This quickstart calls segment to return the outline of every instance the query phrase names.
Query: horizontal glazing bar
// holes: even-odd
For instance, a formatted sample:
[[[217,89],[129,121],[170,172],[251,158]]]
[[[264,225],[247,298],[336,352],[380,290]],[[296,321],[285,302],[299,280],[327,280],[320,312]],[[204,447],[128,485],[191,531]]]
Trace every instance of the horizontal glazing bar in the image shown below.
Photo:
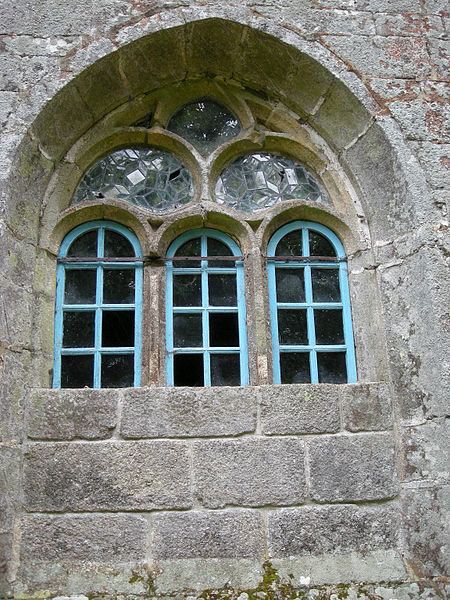
[[[135,352],[135,347],[106,347],[92,348],[66,348],[61,348],[61,355],[74,355],[93,354],[96,352],[107,354],[131,354]]]
[[[339,258],[338,257],[322,256],[265,256],[263,257],[269,261],[273,261],[280,262],[278,261],[286,262],[290,262],[294,261],[299,262],[321,262],[321,263],[325,261],[334,263],[345,262],[347,261],[347,257],[343,257]]]
[[[181,348],[177,347],[172,350],[167,350],[167,354],[198,353],[196,354],[211,352],[209,353],[220,354],[240,353],[240,347],[215,347],[211,346],[207,348],[203,347],[185,347]]]
[[[323,351],[331,351],[329,352],[337,351],[335,352],[342,351],[346,351],[346,345],[283,345],[285,346],[279,345],[280,352],[301,351],[307,351],[314,350],[322,352]]]
[[[232,307],[228,306],[219,307],[221,306],[194,307],[177,307],[179,306],[173,308],[173,314],[181,313],[186,314],[198,313],[202,313],[203,311],[225,313],[238,313],[238,307],[236,306]]]
[[[119,310],[129,310],[135,308],[135,304],[106,304],[63,304],[62,309],[68,312],[70,311],[89,310],[93,310],[97,308],[103,308],[106,310],[110,310],[114,309]]]
[[[287,309],[292,308],[296,309],[300,308],[304,308],[313,307],[317,309],[338,309],[343,307],[343,304],[338,302],[328,303],[321,302],[301,303],[283,303],[277,302],[277,308],[283,309],[283,308]]]
[[[83,268],[89,265],[90,262],[96,266],[103,264],[114,263],[114,264],[123,263],[124,266],[130,266],[130,263],[135,263],[139,264],[143,262],[147,262],[149,259],[149,257],[61,257],[57,259],[57,262],[67,265],[67,268],[75,268],[75,265],[79,263],[83,263]],[[70,265],[73,264],[73,267]]]

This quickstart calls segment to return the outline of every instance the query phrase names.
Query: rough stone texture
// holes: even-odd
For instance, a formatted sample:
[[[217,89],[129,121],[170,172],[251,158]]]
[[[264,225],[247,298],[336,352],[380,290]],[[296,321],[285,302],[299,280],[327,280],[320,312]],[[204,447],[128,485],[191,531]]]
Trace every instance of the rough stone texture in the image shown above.
[[[352,432],[386,430],[392,428],[392,410],[390,394],[387,384],[371,385],[363,385],[347,386],[342,399],[343,415],[343,424],[344,428]]]
[[[25,476],[26,507],[32,511],[50,510],[54,511],[137,510],[147,510],[167,508],[187,508],[191,506],[188,457],[186,445],[180,442],[154,442],[75,443],[34,443],[29,446],[26,457]]]
[[[187,513],[162,513],[153,517],[153,544],[154,558],[159,559],[234,558],[261,559],[263,554],[263,534],[261,513],[248,510],[237,509],[232,511],[191,511]],[[183,543],[178,543],[181,536]]]
[[[111,437],[112,433],[117,421],[117,405],[119,393],[115,390],[64,391],[58,390],[36,390],[31,392],[27,400],[27,427],[28,437],[36,439],[70,440],[75,438],[84,439],[103,439]]]
[[[253,388],[248,388],[221,388],[204,390],[184,389],[150,388],[144,393],[140,390],[136,391],[130,390],[126,392],[123,402],[121,432],[123,437],[129,438],[177,437],[238,435],[256,430],[256,405],[257,397]]]
[[[336,502],[380,499],[394,497],[398,491],[395,458],[395,450],[391,434],[362,434],[351,436],[344,436],[322,437],[308,442],[308,449],[310,466],[311,492],[313,499],[322,502]]]
[[[293,439],[244,439],[233,441],[208,441],[195,443],[193,453],[193,465],[195,493],[201,503],[210,508],[217,508],[229,505],[245,506],[286,505],[301,503],[305,497],[304,452],[303,442]]]
[[[449,479],[450,459],[446,442],[449,438],[449,424],[448,419],[435,419],[418,426],[405,428],[403,439],[405,457],[404,472],[403,476],[405,481],[429,480],[446,482]]]
[[[291,434],[306,434],[332,432],[338,431],[340,427],[339,399],[341,386],[325,384],[319,388],[313,389],[307,385],[262,386],[260,391],[261,403],[261,426],[264,433],[268,435]]]

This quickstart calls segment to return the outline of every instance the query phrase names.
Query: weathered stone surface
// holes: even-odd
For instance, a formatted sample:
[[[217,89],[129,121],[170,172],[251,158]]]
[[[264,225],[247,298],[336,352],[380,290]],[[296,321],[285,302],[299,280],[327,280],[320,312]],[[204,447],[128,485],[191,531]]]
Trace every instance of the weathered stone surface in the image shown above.
[[[339,430],[340,426],[339,404],[338,400],[342,386],[326,384],[320,386],[300,385],[265,386],[260,387],[261,419],[261,428],[266,435],[281,434],[293,434],[335,432]]]
[[[18,508],[20,495],[20,483],[22,455],[20,447],[0,444],[0,534],[6,534],[11,532],[15,510]]]
[[[65,510],[82,511],[109,510],[147,510],[167,508],[187,508],[191,506],[188,456],[186,444],[178,442],[154,442],[49,443],[31,443],[27,452],[25,472],[25,486],[26,504],[29,510],[35,511],[44,510],[61,511]]]
[[[418,480],[439,481],[445,482],[449,480],[450,463],[450,459],[446,442],[449,438],[450,433],[448,419],[436,419],[414,427],[407,427],[403,429],[404,464],[403,471],[403,477],[405,481],[414,481]]]
[[[332,87],[327,95],[325,100],[313,118],[312,121],[320,133],[334,146],[339,149],[345,147],[363,133],[370,123],[371,115],[349,91],[342,83],[335,83]]]
[[[450,179],[449,168],[450,170],[450,146],[448,143],[440,144],[429,142],[411,142],[411,146],[416,152],[420,162],[425,171],[427,179],[431,186],[439,188],[448,187]]]
[[[165,559],[224,558],[256,558],[261,559],[263,555],[263,540],[262,517],[259,512],[239,509],[231,511],[191,511],[187,513],[179,513],[175,512],[156,514],[153,518],[153,554],[156,560]]]
[[[21,524],[22,535],[21,540],[21,549],[22,557],[27,560],[67,562],[87,560],[100,563],[115,561],[122,562],[144,560],[148,526],[146,520],[138,516],[98,514],[94,515],[63,515],[59,516],[41,515],[25,516]]]
[[[403,517],[403,525],[405,529],[407,551],[406,556],[408,566],[411,572],[417,577],[437,576],[449,573],[450,563],[450,541],[448,533],[448,517],[450,509],[450,489],[447,485],[439,488],[435,487],[411,489],[406,489],[402,495]]]
[[[7,2],[1,5],[0,13],[1,33],[8,33],[12,32],[38,36],[67,35],[81,33],[88,33],[90,20],[89,20],[91,4],[90,0],[80,0],[74,7],[59,0],[49,0],[44,3],[33,2],[29,4],[19,3],[14,5]]]
[[[323,502],[329,501],[333,502],[371,500],[393,497],[398,491],[393,436],[389,434],[363,434],[348,436],[331,436],[323,437],[309,441],[308,446],[310,467],[311,495],[314,499]]]
[[[361,384],[346,386],[342,399],[343,424],[344,428],[352,432],[390,429],[392,426],[392,409],[389,389],[387,384]]]
[[[301,503],[305,497],[304,452],[304,443],[296,439],[284,438],[282,439],[245,439],[233,441],[212,441],[198,442],[194,445],[193,456],[193,464],[195,488],[197,497],[205,506],[214,508],[223,507],[227,504],[241,506],[285,505]]]
[[[70,440],[75,438],[86,439],[104,439],[110,437],[117,421],[117,408],[118,398],[121,392],[117,390],[48,390],[39,389],[31,390],[27,402],[27,427],[28,437],[38,439]]]
[[[121,433],[126,438],[176,437],[237,435],[255,430],[256,418],[257,392],[255,388],[247,387],[235,388],[220,388],[189,389],[181,388],[155,388],[128,390],[125,394],[123,403]]]
[[[12,598],[13,594],[7,575],[8,567],[11,557],[12,535],[4,533],[0,533],[0,597],[5,598]]]

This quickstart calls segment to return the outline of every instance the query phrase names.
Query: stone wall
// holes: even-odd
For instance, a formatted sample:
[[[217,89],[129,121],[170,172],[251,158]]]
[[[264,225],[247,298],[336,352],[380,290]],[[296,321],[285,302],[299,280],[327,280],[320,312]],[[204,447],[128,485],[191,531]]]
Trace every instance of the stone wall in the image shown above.
[[[311,597],[444,598],[448,561],[445,530],[448,474],[445,449],[449,366],[445,352],[448,342],[448,100],[446,87],[448,6],[439,0],[262,0],[258,2],[87,0],[65,3],[50,1],[5,3],[0,8],[0,285],[0,596],[26,598],[88,594],[144,596],[230,587],[216,597],[294,597],[303,593]],[[249,388],[193,391],[149,387],[133,390],[49,391],[55,285],[54,246],[50,240],[82,169],[83,144],[93,146],[99,131],[131,103],[136,113],[149,91],[202,77],[239,86],[290,109],[306,126],[318,147],[325,141],[358,200],[356,214],[367,230],[367,247],[352,257],[353,297],[366,298],[368,309],[354,314],[356,332],[371,322],[373,347],[357,333],[357,356],[370,356],[379,369],[359,365],[362,384],[343,386],[271,386],[264,378]]]

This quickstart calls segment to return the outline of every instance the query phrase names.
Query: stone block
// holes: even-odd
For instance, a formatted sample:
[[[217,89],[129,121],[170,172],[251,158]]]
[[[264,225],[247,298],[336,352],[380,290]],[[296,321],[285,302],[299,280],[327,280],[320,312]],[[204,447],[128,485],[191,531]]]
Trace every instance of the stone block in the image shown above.
[[[395,453],[392,434],[361,434],[359,435],[345,436],[321,437],[308,442],[310,469],[311,495],[313,499],[322,502],[332,502],[373,500],[393,497],[398,491],[396,472]]]
[[[0,444],[0,534],[5,534],[10,533],[12,529],[15,510],[19,507],[21,472],[21,464],[22,460],[21,449],[18,447]]]
[[[125,392],[122,410],[121,434],[125,438],[184,437],[238,435],[256,430],[256,415],[257,393],[255,388],[247,387],[236,387],[192,389],[193,388],[160,388],[130,389]]]
[[[10,584],[7,577],[8,565],[11,559],[12,549],[12,535],[4,533],[0,533],[0,598],[5,599],[14,597]]]
[[[448,77],[448,58],[450,54],[450,43],[447,36],[445,39],[435,39],[431,38],[429,41],[429,48],[430,56],[436,75],[436,77],[445,81]],[[447,9],[447,18],[448,16],[448,7]]]
[[[3,2],[0,7],[0,20],[1,26],[0,33],[10,33],[40,36],[86,34],[90,34],[90,18],[91,4],[90,0],[81,0],[75,4],[64,3],[59,0],[48,0],[42,2],[27,4]]]
[[[429,142],[411,142],[411,146],[417,154],[419,161],[424,169],[427,180],[432,187],[441,188],[448,188],[450,180],[450,144],[446,143],[435,143]]]
[[[342,400],[343,424],[344,428],[352,432],[385,430],[392,428],[392,408],[389,388],[387,384],[383,383],[378,384],[374,383],[370,384],[348,385],[343,389]]]
[[[359,10],[365,10],[373,12],[413,12],[420,13],[422,8],[422,4],[420,0],[356,0],[356,8]]]
[[[380,506],[362,507],[351,505],[313,507],[309,506],[269,511],[268,530],[268,542],[270,555],[274,558],[301,555],[345,554],[350,551],[364,553],[375,550],[396,548],[398,543],[398,529],[399,507],[395,504],[391,506]]]
[[[121,392],[117,390],[90,390],[86,389],[74,390],[58,390],[36,389],[30,391],[27,401],[27,429],[28,437],[36,439],[71,440],[75,438],[84,439],[104,439],[110,437],[117,421],[117,409],[118,399]]]
[[[450,459],[446,442],[450,437],[450,425],[447,419],[436,419],[414,427],[406,427],[403,431],[403,444],[404,456],[403,477],[405,481],[427,480],[435,482],[442,481],[449,481]]]
[[[254,511],[237,509],[221,511],[191,511],[184,513],[175,512],[155,514],[153,518],[153,555],[156,560],[173,559],[221,558],[261,559],[263,555],[263,530],[261,513]]]
[[[448,516],[450,512],[450,486],[410,489],[405,489],[402,496],[403,511],[402,511],[406,545],[406,562],[411,572],[418,578],[424,578],[449,574],[450,566],[450,537],[448,531]]]
[[[300,385],[264,386],[260,387],[261,419],[261,425],[263,432],[267,435],[297,434],[335,432],[339,430],[340,426],[339,404],[338,400],[341,386],[329,384],[321,384],[320,386]]]
[[[24,563],[35,561],[40,562],[46,561],[69,562],[91,561],[99,563],[116,562],[131,562],[145,559],[148,523],[141,517],[129,515],[97,514],[95,515],[63,515],[59,516],[43,515],[33,515],[24,517],[21,524],[21,555]]]
[[[285,505],[301,503],[305,499],[304,442],[289,438],[282,439],[245,439],[229,441],[210,441],[198,442],[194,445],[193,456],[193,464],[195,487],[195,492],[200,501],[207,507],[216,508],[227,505],[248,506]]]
[[[168,508],[187,508],[191,506],[189,467],[187,445],[180,442],[155,441],[151,442],[35,443],[29,445],[26,458],[24,487],[27,507],[32,511],[43,511],[148,510]]]
[[[312,118],[312,122],[317,129],[332,145],[338,149],[342,149],[364,132],[371,120],[371,115],[362,105],[352,93],[340,82],[336,82],[331,88],[324,101],[321,105],[317,113]]]

